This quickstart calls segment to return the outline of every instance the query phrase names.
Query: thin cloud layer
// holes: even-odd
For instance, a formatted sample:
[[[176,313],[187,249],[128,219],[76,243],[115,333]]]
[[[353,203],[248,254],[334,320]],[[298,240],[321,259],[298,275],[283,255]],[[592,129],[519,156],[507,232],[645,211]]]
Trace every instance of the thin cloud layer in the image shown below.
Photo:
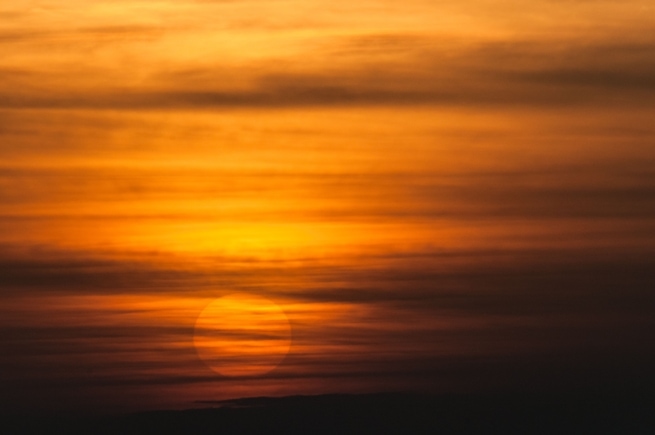
[[[63,77],[76,72],[61,73],[59,78],[34,72],[27,73],[8,69],[1,73],[7,78],[2,100],[4,108],[66,108],[156,110],[165,109],[258,108],[334,106],[405,106],[420,105],[455,106],[517,105],[527,107],[621,105],[650,108],[648,95],[655,91],[655,61],[652,41],[612,43],[602,41],[580,44],[534,41],[485,43],[472,48],[462,48],[455,52],[433,52],[432,48],[444,44],[436,38],[422,44],[417,52],[401,53],[393,36],[372,37],[368,40],[355,39],[351,45],[362,51],[343,60],[330,55],[323,58],[310,55],[317,64],[314,72],[312,66],[276,60],[249,66],[222,66],[197,68],[190,72],[158,73],[146,78],[139,85],[123,82],[118,75],[114,81],[89,87],[72,87]],[[222,83],[235,83],[239,76],[248,79],[236,89],[223,88]],[[30,91],[29,82],[40,84]],[[383,59],[390,49],[392,57]],[[253,74],[264,69],[264,75]],[[278,71],[280,62],[285,68]]]

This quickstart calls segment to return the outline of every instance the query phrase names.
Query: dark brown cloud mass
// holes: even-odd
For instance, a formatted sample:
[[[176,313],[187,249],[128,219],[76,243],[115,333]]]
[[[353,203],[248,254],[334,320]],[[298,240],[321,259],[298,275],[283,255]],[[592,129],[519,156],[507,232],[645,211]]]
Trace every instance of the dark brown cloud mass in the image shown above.
[[[396,46],[398,37],[388,36],[354,40],[347,45],[361,51],[341,57],[339,50],[319,59],[310,54],[313,64],[285,60],[279,69],[276,61],[232,68],[220,65],[187,71],[157,73],[138,88],[120,79],[129,71],[121,72],[114,81],[88,90],[67,82],[63,74],[77,74],[74,70],[57,76],[32,71],[8,70],[0,72],[5,77],[2,103],[4,107],[42,108],[155,109],[269,108],[316,106],[363,106],[430,105],[445,106],[516,105],[525,107],[623,105],[652,109],[649,96],[655,91],[655,59],[652,54],[653,40],[624,42],[592,41],[583,43],[528,41],[510,41],[487,43],[461,49],[454,54],[444,49],[445,42],[437,39],[424,40],[414,51],[410,44],[403,44],[406,54]],[[232,83],[238,77],[246,77],[250,83],[238,90],[224,88],[224,83]],[[38,87],[25,87],[26,83],[39,83]],[[385,57],[389,50],[393,56],[390,60]],[[256,74],[264,68],[265,75]]]

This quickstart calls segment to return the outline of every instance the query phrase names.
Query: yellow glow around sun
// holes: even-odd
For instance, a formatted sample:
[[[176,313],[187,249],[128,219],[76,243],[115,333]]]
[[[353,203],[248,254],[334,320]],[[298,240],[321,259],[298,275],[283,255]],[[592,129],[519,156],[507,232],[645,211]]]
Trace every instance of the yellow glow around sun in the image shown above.
[[[225,376],[255,376],[265,374],[276,368],[289,351],[291,338],[290,324],[286,315],[276,304],[264,298],[244,293],[238,293],[222,297],[210,303],[200,314],[195,324],[194,344],[200,358],[214,371]]]

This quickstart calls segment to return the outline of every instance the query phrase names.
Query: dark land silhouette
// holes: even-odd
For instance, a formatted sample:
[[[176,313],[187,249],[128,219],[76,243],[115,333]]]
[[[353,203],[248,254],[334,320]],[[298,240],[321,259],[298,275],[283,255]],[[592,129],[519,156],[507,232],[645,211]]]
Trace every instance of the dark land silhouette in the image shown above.
[[[245,398],[229,401],[199,402],[197,408],[180,411],[154,411],[102,417],[7,416],[3,418],[1,432],[7,434],[153,434],[157,435],[170,434],[352,434],[371,433],[396,434],[655,434],[655,393],[594,393],[586,392],[573,394],[454,394],[434,395],[399,393],[352,395],[335,395]]]

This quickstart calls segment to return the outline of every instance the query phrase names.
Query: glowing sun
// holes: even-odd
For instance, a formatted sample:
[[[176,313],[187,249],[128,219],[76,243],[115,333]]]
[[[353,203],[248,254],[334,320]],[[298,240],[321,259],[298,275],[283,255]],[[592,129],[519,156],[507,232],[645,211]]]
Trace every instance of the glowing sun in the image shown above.
[[[225,376],[253,376],[265,374],[277,367],[290,350],[291,332],[289,321],[285,313],[275,304],[266,298],[243,293],[236,293],[216,299],[204,308],[196,321],[194,335],[194,344],[200,358],[214,371]]]

